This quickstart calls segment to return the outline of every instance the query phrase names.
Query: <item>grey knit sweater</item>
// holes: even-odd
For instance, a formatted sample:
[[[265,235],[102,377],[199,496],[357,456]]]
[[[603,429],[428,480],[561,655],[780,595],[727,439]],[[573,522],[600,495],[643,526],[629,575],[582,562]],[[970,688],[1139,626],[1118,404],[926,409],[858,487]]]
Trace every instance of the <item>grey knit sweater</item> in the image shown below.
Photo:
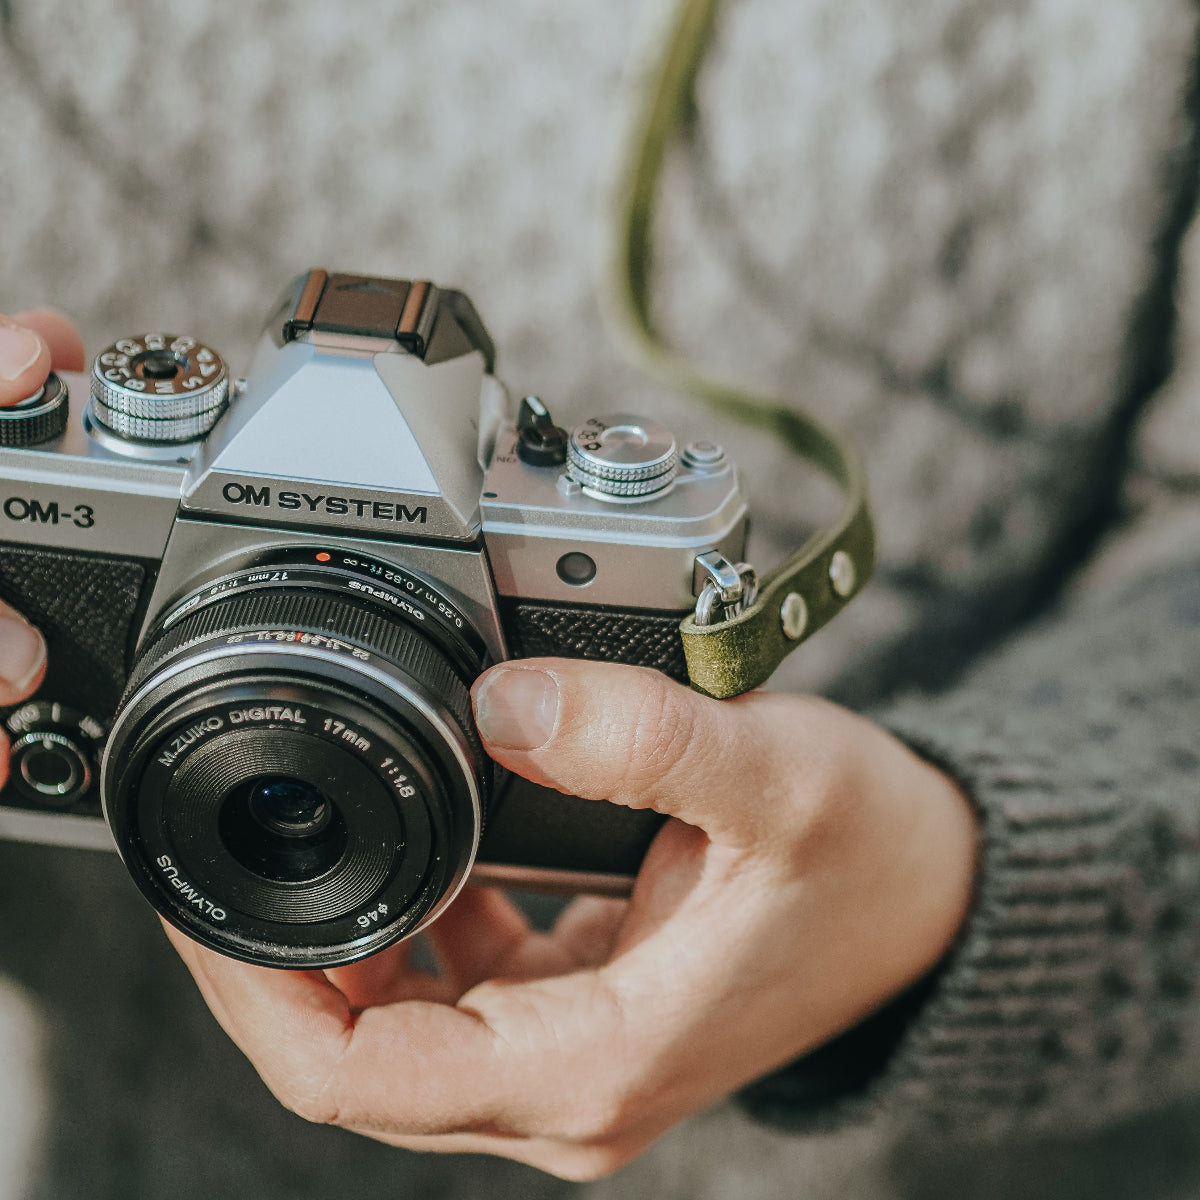
[[[939,973],[894,1011],[895,1023],[863,1047],[864,1029],[843,1038],[850,1061],[834,1065],[833,1047],[819,1058],[824,1086],[815,1086],[804,1063],[751,1091],[753,1107],[785,1123],[822,1125],[878,1105],[895,1106],[930,1128],[1032,1133],[1090,1126],[1193,1095],[1200,1077],[1200,1035],[1195,1004],[1200,928],[1200,556],[1138,582],[1066,607],[978,666],[962,684],[936,699],[915,696],[889,709],[887,719],[910,743],[955,773],[978,802],[984,825],[984,867],[969,929]]]
[[[757,1124],[730,1104],[687,1123],[615,1179],[577,1188],[511,1165],[414,1157],[300,1123],[277,1109],[212,1024],[114,863],[92,856],[0,845],[0,1053],[29,1118],[0,1130],[0,1196],[371,1196],[824,1197],[1193,1196],[1200,1192],[1200,894],[1200,353],[1200,235],[1193,234],[1199,148],[1196,9],[1184,0],[987,0],[740,0],[730,5],[700,87],[694,137],[672,165],[661,226],[660,303],[679,341],[723,368],[782,390],[848,428],[868,457],[881,533],[882,565],[873,588],[778,673],[773,688],[814,687],[871,711],[964,781],[978,802],[987,842],[975,915],[942,971],[863,1029],[748,1093]],[[595,304],[593,259],[625,86],[653,13],[631,0],[602,5],[361,3],[0,0],[0,311],[49,302],[76,315],[90,344],[164,322],[204,337],[238,362],[279,283],[305,265],[429,276],[469,291],[496,337],[501,375],[564,412],[641,407],[725,441],[744,465],[756,517],[755,562],[765,568],[819,515],[827,498],[776,445],[692,411],[614,361]]]

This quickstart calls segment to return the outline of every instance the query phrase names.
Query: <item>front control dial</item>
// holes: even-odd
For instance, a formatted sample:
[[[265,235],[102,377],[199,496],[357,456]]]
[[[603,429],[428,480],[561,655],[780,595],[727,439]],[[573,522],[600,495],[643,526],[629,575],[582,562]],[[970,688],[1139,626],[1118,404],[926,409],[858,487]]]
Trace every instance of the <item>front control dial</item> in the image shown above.
[[[4,724],[10,741],[9,783],[25,804],[33,808],[61,810],[76,807],[93,789],[96,755],[104,734],[103,727],[93,718],[63,704],[50,701],[35,701],[24,705],[10,714]]]
[[[93,776],[87,755],[74,741],[65,735],[54,731],[29,733],[14,743],[11,753],[11,770],[21,790],[31,797],[53,805],[72,803],[86,794]]]

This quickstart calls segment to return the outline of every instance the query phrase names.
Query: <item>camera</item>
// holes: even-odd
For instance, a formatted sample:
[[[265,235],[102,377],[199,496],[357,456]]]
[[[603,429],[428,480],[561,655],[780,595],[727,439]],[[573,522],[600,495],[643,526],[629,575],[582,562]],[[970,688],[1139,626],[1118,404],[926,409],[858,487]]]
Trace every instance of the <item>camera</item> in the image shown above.
[[[138,887],[163,916],[196,940],[237,959],[281,967],[324,968],[359,959],[428,925],[466,882],[618,893],[627,887],[661,818],[549,792],[500,770],[486,757],[474,727],[468,689],[488,664],[517,656],[560,655],[651,666],[686,681],[680,621],[730,618],[753,597],[754,575],[743,562],[748,512],[733,462],[710,440],[680,441],[657,421],[633,414],[585,417],[567,432],[535,396],[514,406],[494,371],[494,344],[467,296],[431,283],[312,270],[291,284],[268,321],[245,378],[234,378],[217,351],[188,335],[155,332],[119,339],[97,356],[89,375],[52,375],[40,392],[0,415],[0,595],[41,629],[50,648],[47,678],[31,700],[0,712],[12,748],[9,779],[0,795],[0,837],[117,850]]]

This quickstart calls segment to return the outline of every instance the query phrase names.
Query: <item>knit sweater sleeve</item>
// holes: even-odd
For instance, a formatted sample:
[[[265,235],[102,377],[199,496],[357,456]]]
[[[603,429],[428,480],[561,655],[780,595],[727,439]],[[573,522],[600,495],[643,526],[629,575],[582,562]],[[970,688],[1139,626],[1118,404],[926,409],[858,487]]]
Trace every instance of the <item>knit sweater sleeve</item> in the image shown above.
[[[742,1098],[756,1116],[796,1128],[826,1127],[891,1111],[902,1119],[945,1129],[1071,1128],[1097,1124],[1200,1092],[1200,565],[1187,563],[1116,594],[1086,598],[1021,636],[955,688],[935,698],[910,698],[879,716],[902,738],[960,778],[979,807],[984,849],[974,912],[957,946],[935,975],[837,1042],[748,1089]]]

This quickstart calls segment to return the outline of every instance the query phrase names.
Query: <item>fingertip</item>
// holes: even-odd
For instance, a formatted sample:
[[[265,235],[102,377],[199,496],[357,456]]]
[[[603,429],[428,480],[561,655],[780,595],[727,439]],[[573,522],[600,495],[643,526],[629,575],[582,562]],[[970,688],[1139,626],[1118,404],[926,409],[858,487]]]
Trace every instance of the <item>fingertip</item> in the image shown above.
[[[522,663],[517,665],[503,664],[492,668],[477,680],[472,690],[472,699],[479,733],[488,747],[528,752],[544,745],[554,735],[559,707],[559,682],[553,672]]]
[[[50,369],[62,371],[84,371],[86,364],[86,355],[83,340],[75,325],[63,314],[51,308],[40,307],[13,314],[12,320],[24,327],[37,333],[46,343],[51,357]]]
[[[581,896],[573,901],[559,916],[554,927],[554,937],[570,949],[573,957],[580,967],[598,967],[609,960],[630,910],[630,903],[628,899],[596,896]]]
[[[458,995],[488,977],[496,963],[502,959],[530,933],[529,925],[521,911],[498,889],[469,887],[463,889],[455,900],[429,929],[428,936],[444,977],[454,986]]]
[[[9,606],[0,603],[0,704],[6,705],[18,703],[36,691],[44,678],[47,665],[46,644],[40,632]]]
[[[366,958],[344,966],[324,969],[323,975],[345,998],[351,1009],[356,1012],[412,1000],[421,1000],[437,1003],[452,1003],[456,997],[449,985],[427,972],[412,965],[414,942],[409,939],[393,945]]]
[[[11,406],[34,394],[44,384],[51,367],[51,354],[48,344],[40,334],[10,317],[0,315],[0,406]]]

